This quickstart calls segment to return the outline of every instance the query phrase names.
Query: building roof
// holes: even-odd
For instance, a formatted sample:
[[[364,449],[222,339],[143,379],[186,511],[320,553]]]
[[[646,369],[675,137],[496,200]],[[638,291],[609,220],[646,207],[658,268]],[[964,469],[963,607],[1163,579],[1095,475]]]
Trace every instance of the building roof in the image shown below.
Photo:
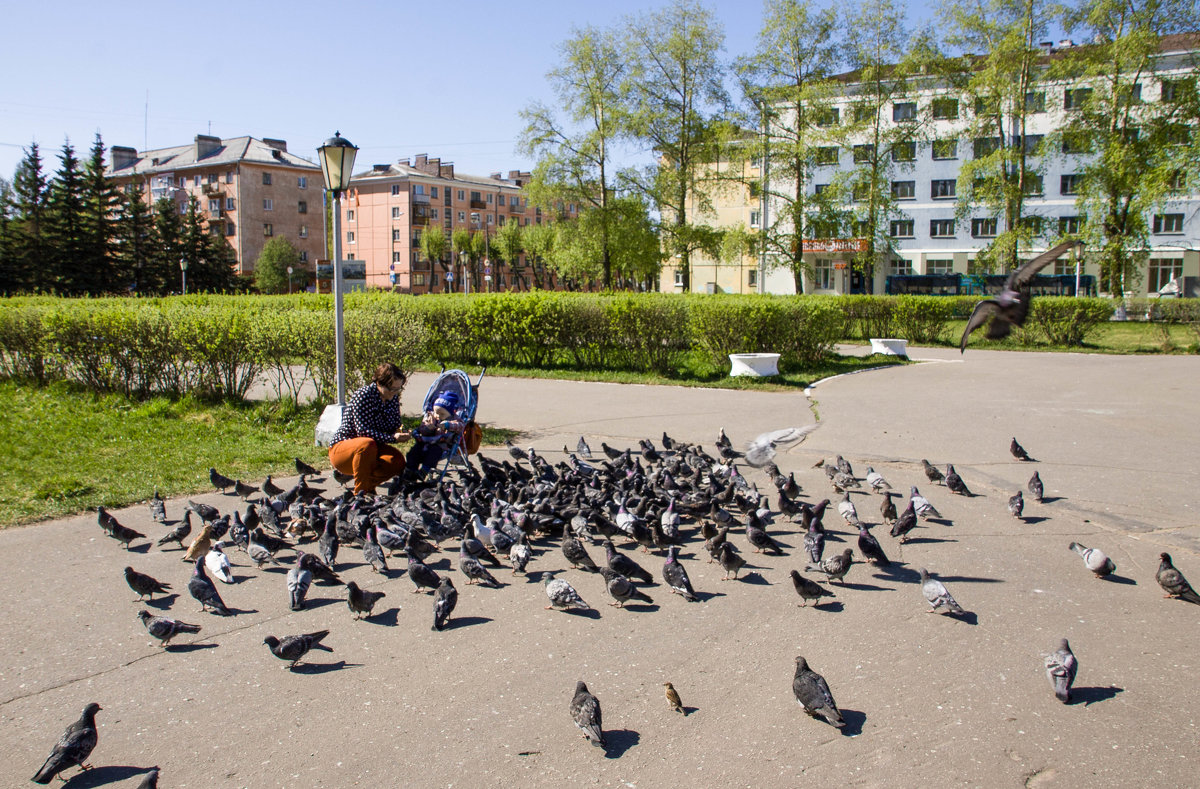
[[[510,178],[506,179],[497,174],[489,176],[480,176],[453,172],[453,164],[444,162],[439,172],[447,174],[435,174],[410,164],[408,159],[402,159],[390,165],[375,165],[369,170],[362,171],[352,177],[352,182],[368,182],[376,180],[386,180],[400,178],[418,178],[427,182],[498,188],[521,189],[521,184]],[[530,177],[525,173],[525,178]]]
[[[248,163],[302,168],[319,172],[320,168],[318,164],[287,152],[285,142],[276,140],[266,141],[247,136],[222,139],[197,135],[197,141],[189,144],[144,151],[129,160],[121,160],[114,149],[113,162],[106,170],[107,176],[141,175],[202,167],[217,167]],[[114,164],[122,164],[117,169]]]

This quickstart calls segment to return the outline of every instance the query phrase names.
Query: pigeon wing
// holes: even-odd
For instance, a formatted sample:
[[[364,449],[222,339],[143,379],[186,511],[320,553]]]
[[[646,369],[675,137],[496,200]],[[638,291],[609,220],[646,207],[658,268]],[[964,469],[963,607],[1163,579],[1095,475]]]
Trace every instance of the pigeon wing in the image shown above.
[[[751,465],[757,467],[763,467],[774,458],[777,446],[794,444],[799,442],[819,427],[821,423],[816,423],[803,427],[790,427],[764,433],[759,435],[750,442],[745,453],[745,460]]]
[[[985,299],[977,303],[970,316],[960,342],[960,353],[965,352],[970,334],[981,326],[994,314],[1000,311],[1000,303],[993,299]]]

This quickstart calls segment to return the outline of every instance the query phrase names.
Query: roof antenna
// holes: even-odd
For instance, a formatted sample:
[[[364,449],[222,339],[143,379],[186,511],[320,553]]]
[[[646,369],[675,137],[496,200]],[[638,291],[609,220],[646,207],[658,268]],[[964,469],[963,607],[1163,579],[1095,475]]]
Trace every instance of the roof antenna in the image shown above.
[[[144,132],[143,151],[148,150],[148,116],[149,94],[148,88],[146,91],[146,97],[144,111]]]

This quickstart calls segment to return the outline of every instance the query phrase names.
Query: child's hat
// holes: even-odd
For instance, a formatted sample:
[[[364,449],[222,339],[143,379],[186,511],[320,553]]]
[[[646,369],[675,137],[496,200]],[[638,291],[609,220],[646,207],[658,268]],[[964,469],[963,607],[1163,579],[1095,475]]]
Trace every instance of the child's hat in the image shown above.
[[[433,404],[434,407],[442,407],[451,412],[458,408],[459,398],[458,394],[452,391],[444,391],[439,393]]]

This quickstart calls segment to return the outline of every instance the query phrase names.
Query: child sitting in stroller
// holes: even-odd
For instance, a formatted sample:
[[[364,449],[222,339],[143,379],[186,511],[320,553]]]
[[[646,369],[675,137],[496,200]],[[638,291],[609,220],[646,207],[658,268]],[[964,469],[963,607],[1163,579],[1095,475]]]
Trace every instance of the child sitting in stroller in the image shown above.
[[[438,464],[456,445],[464,429],[464,424],[458,417],[459,395],[452,391],[444,391],[439,393],[430,410],[426,411],[420,424],[412,432],[413,444],[406,456],[407,464],[405,474],[409,479],[419,479]]]

